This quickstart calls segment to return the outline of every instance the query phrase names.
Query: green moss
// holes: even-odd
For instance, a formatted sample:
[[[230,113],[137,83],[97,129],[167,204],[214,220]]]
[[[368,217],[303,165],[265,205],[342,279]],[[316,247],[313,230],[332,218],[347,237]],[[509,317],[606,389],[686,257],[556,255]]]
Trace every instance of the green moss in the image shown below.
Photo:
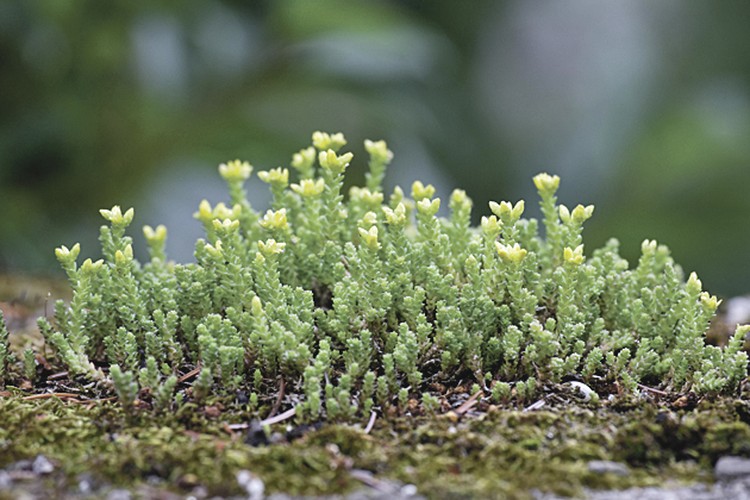
[[[118,405],[107,403],[73,404],[52,398],[41,401],[24,401],[18,394],[0,399],[0,467],[42,454],[57,464],[56,483],[74,490],[78,474],[88,473],[104,484],[135,489],[157,477],[163,480],[162,488],[182,492],[201,484],[213,495],[241,495],[235,476],[239,470],[250,470],[264,481],[267,492],[316,495],[340,493],[363,487],[350,471],[357,468],[373,472],[375,477],[415,484],[419,492],[433,498],[478,496],[483,497],[530,498],[531,489],[579,496],[584,488],[606,489],[662,484],[666,481],[711,481],[711,466],[722,454],[750,455],[750,428],[729,400],[688,410],[645,402],[627,411],[566,405],[533,412],[496,408],[458,420],[446,417],[379,421],[370,435],[351,425],[330,424],[317,429],[312,427],[299,439],[260,446],[246,444],[242,433],[228,433],[224,424],[237,418],[236,412],[182,422],[172,416],[134,418],[124,414]],[[612,460],[626,464],[631,471],[627,476],[591,472],[587,467],[590,460]],[[284,424],[277,424],[271,432],[284,434]]]

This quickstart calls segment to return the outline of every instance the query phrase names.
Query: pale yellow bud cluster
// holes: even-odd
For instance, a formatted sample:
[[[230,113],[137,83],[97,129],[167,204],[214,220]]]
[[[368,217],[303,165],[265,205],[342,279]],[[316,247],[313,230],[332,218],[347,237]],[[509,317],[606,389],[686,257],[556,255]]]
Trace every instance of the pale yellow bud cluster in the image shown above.
[[[194,218],[199,220],[205,224],[211,223],[215,219],[226,219],[237,220],[241,213],[242,209],[241,205],[236,204],[231,208],[227,207],[223,202],[218,203],[215,207],[212,208],[210,203],[204,199],[199,205],[198,211],[193,214]]]
[[[306,171],[312,168],[315,161],[316,155],[316,149],[312,146],[301,150],[293,155],[291,163],[292,167],[299,171]]]
[[[369,248],[373,250],[378,250],[380,246],[378,239],[378,230],[377,226],[373,226],[368,230],[361,228],[358,229],[359,234],[364,244]]]
[[[372,141],[367,138],[364,142],[365,148],[373,161],[381,163],[390,163],[393,157],[393,152],[388,149],[386,142],[382,140],[378,141]]]
[[[521,200],[514,205],[509,202],[505,201],[498,203],[491,201],[489,203],[490,210],[495,214],[502,223],[506,225],[511,225],[518,221],[523,213],[525,208],[525,202]]]
[[[153,244],[158,243],[162,243],[166,240],[167,234],[167,230],[166,226],[162,225],[158,225],[155,229],[148,225],[143,226],[143,232],[144,236],[149,243]]]
[[[411,191],[413,199],[418,202],[426,198],[432,198],[435,193],[435,189],[433,185],[429,184],[425,186],[421,181],[417,180],[412,185],[412,189]]]
[[[277,211],[268,210],[264,216],[259,222],[262,227],[266,229],[276,229],[283,230],[288,228],[287,210],[283,208]]]
[[[215,230],[224,233],[229,233],[235,231],[239,229],[240,223],[238,220],[233,220],[228,218],[226,219],[212,219],[212,225]]]
[[[550,195],[554,194],[557,190],[559,186],[560,180],[559,176],[555,175],[550,175],[546,173],[540,173],[533,178],[533,181],[537,189],[541,194]]]
[[[80,270],[84,275],[89,275],[94,274],[101,270],[105,262],[101,259],[94,261],[88,257],[81,265]]]
[[[324,179],[319,179],[315,180],[311,179],[302,179],[298,184],[294,183],[289,187],[296,193],[304,197],[312,197],[320,195],[323,191],[325,187]]]
[[[493,215],[488,217],[484,215],[481,219],[481,226],[483,233],[492,239],[495,239],[500,233],[502,229],[502,224],[495,215]]]
[[[245,181],[251,176],[253,168],[249,162],[244,162],[237,159],[229,162],[220,164],[218,168],[220,174],[226,181]]]
[[[331,150],[335,152],[341,149],[347,142],[342,132],[331,134],[319,131],[317,131],[312,134],[312,145],[320,151]]]
[[[695,272],[692,272],[689,276],[686,285],[686,289],[691,295],[695,295],[699,294],[702,290],[702,283]]]
[[[119,265],[123,265],[132,262],[133,258],[133,252],[132,245],[129,244],[125,246],[124,250],[117,250],[114,255],[115,259],[115,264],[119,266]]]
[[[715,296],[710,294],[707,292],[702,292],[700,295],[700,300],[703,306],[711,312],[715,312],[722,301]]]
[[[134,217],[134,209],[130,208],[123,214],[119,205],[115,205],[110,209],[101,209],[100,214],[114,226],[126,226],[130,224]]]
[[[406,223],[406,208],[403,202],[399,202],[395,209],[385,206],[381,207],[386,218],[386,222],[391,225],[398,226],[404,226]]]
[[[80,253],[80,244],[76,243],[69,249],[64,245],[61,246],[55,249],[55,255],[58,260],[62,262],[74,262],[77,258]]]
[[[417,204],[417,209],[419,213],[430,216],[434,216],[439,210],[440,206],[440,198],[436,198],[432,200],[428,198],[422,198]]]
[[[258,172],[258,178],[262,181],[276,188],[283,189],[288,185],[289,179],[289,169],[278,167],[267,171],[262,171]]]
[[[524,259],[527,254],[527,250],[522,248],[517,242],[512,245],[505,245],[496,241],[495,243],[497,254],[504,262],[508,263],[519,264]]]
[[[284,251],[286,244],[282,242],[278,242],[273,239],[269,239],[264,242],[259,240],[258,247],[261,254],[268,256],[278,254]]]
[[[327,149],[329,150],[319,152],[318,158],[320,165],[322,168],[330,171],[335,174],[340,174],[344,172],[353,158],[353,154],[350,151],[341,155],[337,155],[333,149]]]
[[[461,206],[466,205],[471,203],[471,201],[464,190],[460,189],[455,189],[451,194],[450,200],[452,205]]]
[[[577,225],[581,225],[593,215],[594,209],[593,205],[584,206],[579,204],[571,211],[564,205],[559,205],[559,213],[561,221],[567,224],[572,222]]]
[[[204,248],[209,255],[215,259],[219,259],[223,258],[223,245],[221,240],[217,240],[214,244],[206,244]]]
[[[373,192],[366,188],[362,188],[354,186],[350,190],[349,194],[351,200],[360,200],[364,202],[367,206],[378,206],[382,204],[384,199],[383,193],[379,192]]]
[[[584,262],[585,258],[583,254],[584,245],[582,244],[573,249],[569,247],[565,247],[563,251],[563,260],[567,263],[576,266],[580,265]]]

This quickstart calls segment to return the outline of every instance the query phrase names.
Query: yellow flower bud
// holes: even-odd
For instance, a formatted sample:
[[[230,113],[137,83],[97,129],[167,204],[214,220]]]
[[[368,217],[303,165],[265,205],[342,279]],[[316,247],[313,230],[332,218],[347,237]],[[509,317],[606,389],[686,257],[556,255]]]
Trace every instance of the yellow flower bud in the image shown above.
[[[716,295],[711,295],[707,292],[702,292],[700,295],[700,300],[704,307],[710,311],[714,313],[722,301],[715,296]]]
[[[76,260],[80,252],[80,244],[76,243],[69,249],[63,245],[55,249],[55,255],[58,260],[63,261],[68,261],[72,262]]]
[[[369,211],[371,212],[368,212],[363,216],[361,224],[365,226],[371,226],[377,223],[377,216],[375,212]]]
[[[318,156],[321,167],[334,173],[339,174],[343,173],[353,157],[353,153],[349,152],[339,156],[333,149],[328,149],[328,150],[320,152]]]
[[[537,189],[541,193],[553,195],[558,189],[560,180],[559,176],[555,175],[552,176],[546,173],[540,173],[533,178],[533,181]]]
[[[82,273],[87,274],[92,274],[98,271],[102,268],[104,263],[102,259],[96,260],[98,261],[93,261],[88,257],[82,264],[80,269]]]
[[[143,232],[144,236],[148,242],[161,243],[165,241],[167,236],[167,230],[166,226],[162,225],[158,225],[155,229],[148,225],[143,226]]]
[[[252,172],[253,168],[251,164],[247,162],[242,162],[239,160],[235,160],[227,163],[220,164],[218,169],[221,176],[228,181],[244,181],[248,179]]]
[[[656,240],[650,240],[646,239],[642,242],[641,249],[643,255],[652,255],[656,253],[657,245]]]
[[[212,208],[209,202],[204,198],[199,205],[198,211],[193,214],[193,218],[197,219],[206,224],[210,222],[214,218]]]
[[[218,219],[214,219],[212,222],[213,228],[218,231],[232,232],[238,229],[240,224],[238,220],[232,220],[227,218],[222,220]]]
[[[527,250],[520,247],[519,243],[515,243],[512,246],[503,244],[496,241],[495,244],[498,255],[504,262],[508,263],[519,264],[524,259],[527,254]]]
[[[403,202],[399,202],[395,209],[392,209],[386,206],[382,207],[383,212],[386,218],[386,223],[397,226],[403,226],[406,222],[406,208]]]
[[[377,206],[383,204],[384,197],[381,192],[372,192],[367,188],[363,188],[353,187],[350,191],[350,198],[362,200],[366,205],[371,206]]]
[[[115,263],[118,265],[127,264],[133,260],[133,252],[132,245],[127,245],[123,251],[119,250],[115,251]]]
[[[299,152],[294,154],[292,158],[291,166],[299,171],[304,171],[308,170],[312,167],[316,157],[316,152],[314,147],[310,147],[300,150]]]
[[[592,205],[585,206],[578,204],[573,210],[571,214],[572,219],[575,223],[580,225],[591,217],[594,211],[594,206]]]
[[[123,214],[119,205],[114,205],[111,210],[103,209],[100,210],[100,214],[113,225],[120,226],[125,226],[129,225],[132,221],[134,217],[134,209],[132,208],[129,209]]]
[[[487,235],[492,238],[496,238],[500,233],[502,228],[502,224],[495,215],[493,215],[488,217],[484,215],[481,219],[481,227],[483,232]]]
[[[584,246],[583,244],[576,246],[575,250],[569,247],[565,247],[563,251],[563,258],[565,262],[576,266],[581,264],[584,262],[585,258],[583,254]]]
[[[418,202],[426,198],[432,198],[435,193],[435,189],[433,185],[429,184],[426,187],[421,181],[417,180],[412,185],[412,198],[417,202]]]
[[[213,210],[211,219],[217,219],[226,220],[224,219],[236,220],[241,212],[241,205],[235,204],[231,209],[226,206],[223,202],[219,202]]]
[[[504,224],[510,225],[518,221],[523,213],[525,206],[525,202],[522,199],[513,206],[510,202],[504,201],[499,204],[493,201],[488,202],[491,210]]]
[[[219,238],[214,245],[206,244],[204,248],[209,255],[215,259],[219,259],[223,258],[223,246],[222,242]]]
[[[304,197],[310,197],[317,196],[323,192],[325,185],[323,179],[311,180],[313,179],[302,179],[299,184],[291,184],[291,189],[298,194]]]
[[[376,142],[366,139],[364,143],[365,148],[373,161],[387,164],[393,159],[393,153],[387,147],[386,142],[382,140]]]
[[[417,209],[420,213],[432,216],[436,214],[440,207],[440,198],[435,198],[433,201],[428,198],[422,198],[417,204]]]
[[[260,222],[261,226],[267,229],[286,229],[288,226],[288,222],[285,207],[277,211],[268,210]]]
[[[358,229],[359,234],[366,246],[371,249],[376,250],[380,247],[378,240],[378,230],[377,226],[372,226],[369,231],[362,228]]]
[[[455,189],[451,194],[450,202],[451,206],[471,206],[471,201],[464,190],[459,189]]]
[[[700,293],[702,289],[702,283],[695,272],[692,272],[689,276],[686,285],[686,289],[691,295]]]
[[[268,171],[262,171],[258,172],[258,178],[262,181],[273,186],[280,188],[284,188],[288,185],[289,175],[289,170],[281,167],[277,167]]]
[[[264,242],[262,241],[258,241],[258,246],[260,253],[267,256],[278,254],[284,251],[286,244],[282,242],[278,242],[273,239],[269,239]]]
[[[330,134],[323,132],[317,131],[312,134],[312,145],[320,151],[324,151],[330,149],[335,152],[341,149],[347,142],[343,134],[341,133]]]
[[[260,299],[257,295],[252,297],[251,304],[251,309],[253,316],[258,317],[263,316],[263,312],[262,303]]]
[[[562,222],[566,224],[570,222],[571,216],[569,209],[564,205],[561,204],[559,207],[559,215]]]

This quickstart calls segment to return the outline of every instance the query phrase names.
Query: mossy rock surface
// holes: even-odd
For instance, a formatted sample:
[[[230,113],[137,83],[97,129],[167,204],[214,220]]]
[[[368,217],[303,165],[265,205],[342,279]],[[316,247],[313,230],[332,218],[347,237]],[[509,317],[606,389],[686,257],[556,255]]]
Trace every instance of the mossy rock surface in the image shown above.
[[[202,407],[187,405],[180,413],[160,416],[124,414],[118,404],[79,397],[31,399],[19,390],[6,390],[0,399],[0,475],[10,480],[3,493],[13,498],[23,491],[39,494],[103,497],[114,489],[123,489],[142,496],[202,494],[214,496],[247,496],[247,491],[237,482],[240,471],[249,471],[262,481],[266,494],[329,495],[364,492],[374,495],[384,488],[435,498],[530,498],[535,491],[578,497],[588,488],[596,490],[712,481],[712,467],[720,457],[728,455],[750,456],[750,405],[733,399],[694,402],[657,400],[650,397],[608,402],[595,407],[573,400],[567,388],[559,386],[543,397],[549,403],[540,409],[506,408],[481,403],[462,415],[454,411],[429,417],[379,419],[369,433],[364,433],[365,424],[329,424],[297,426],[291,420],[271,426],[260,440],[240,408],[218,404]],[[618,464],[627,473],[601,472],[592,465],[603,462]],[[41,456],[53,465],[53,470],[34,471],[34,460]]]

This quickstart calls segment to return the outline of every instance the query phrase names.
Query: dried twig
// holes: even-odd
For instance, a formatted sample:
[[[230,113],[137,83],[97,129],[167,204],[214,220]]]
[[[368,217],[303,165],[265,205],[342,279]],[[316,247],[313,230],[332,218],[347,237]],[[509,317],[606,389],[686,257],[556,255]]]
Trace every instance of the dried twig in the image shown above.
[[[367,425],[364,430],[364,434],[369,434],[373,427],[377,417],[377,415],[375,411],[371,411],[371,414]]]
[[[47,380],[53,380],[62,379],[68,377],[69,373],[68,371],[63,371],[50,375]]]
[[[199,374],[201,370],[201,366],[198,366],[184,374],[180,377],[178,379],[178,383],[182,383],[194,377]]]
[[[38,394],[27,396],[22,398],[22,400],[27,401],[33,400],[53,398],[53,397],[63,399],[74,398],[78,398],[81,394],[71,393],[59,392],[57,393],[50,393]]]
[[[532,411],[539,409],[546,405],[546,402],[544,398],[542,398],[534,403],[525,408],[524,408],[523,412]]]
[[[484,392],[480,390],[467,399],[466,401],[453,411],[458,415],[462,415],[466,413],[477,404],[478,399]]]
[[[282,377],[280,380],[279,392],[276,400],[266,420],[271,419],[278,411],[281,405],[285,392],[285,379]]]
[[[641,384],[637,384],[637,386],[641,389],[657,394],[665,396],[669,396],[669,393],[650,387]]]
[[[296,408],[292,407],[291,409],[278,415],[271,417],[267,418],[259,423],[261,426],[270,425],[286,420],[294,416],[296,412]]]

